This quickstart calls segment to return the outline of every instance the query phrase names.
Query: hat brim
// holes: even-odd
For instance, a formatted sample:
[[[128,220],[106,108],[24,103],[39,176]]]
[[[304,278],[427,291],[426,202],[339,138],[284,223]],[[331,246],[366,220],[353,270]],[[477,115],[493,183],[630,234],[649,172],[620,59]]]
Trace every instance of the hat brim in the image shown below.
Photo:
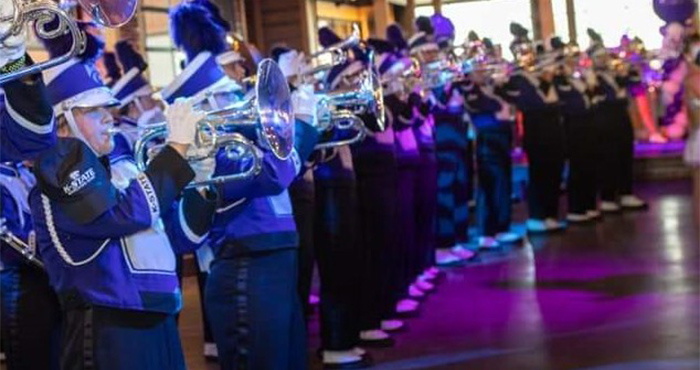
[[[97,89],[92,91],[79,99],[75,101],[76,102],[70,106],[73,108],[87,108],[106,107],[110,107],[117,106],[121,103],[113,96],[109,90],[105,89]]]

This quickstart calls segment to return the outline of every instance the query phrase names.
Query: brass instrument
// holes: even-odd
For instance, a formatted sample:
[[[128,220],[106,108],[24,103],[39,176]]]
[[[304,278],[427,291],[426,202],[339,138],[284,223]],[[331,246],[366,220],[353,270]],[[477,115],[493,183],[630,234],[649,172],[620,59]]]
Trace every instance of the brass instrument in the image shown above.
[[[341,131],[353,131],[354,135],[346,139],[321,142],[316,145],[315,149],[324,149],[353,144],[364,139],[368,130],[376,132],[385,131],[385,110],[382,85],[373,67],[374,63],[374,53],[370,52],[368,68],[362,71],[356,85],[350,88],[340,89],[325,93],[316,94],[318,102],[318,128],[322,133],[336,130]],[[362,119],[357,115],[370,114],[376,116],[376,127],[366,127]]]
[[[72,45],[69,51],[62,56],[22,68],[16,71],[0,75],[0,84],[21,78],[48,69],[66,62],[84,50],[85,46],[85,37],[78,28],[76,22],[72,20],[68,12],[52,1],[48,0],[1,0],[5,1],[13,1],[14,11],[13,15],[0,19],[3,22],[12,21],[12,26],[5,32],[0,34],[0,44],[9,37],[21,33],[28,24],[33,22],[37,35],[44,39],[52,39],[60,36],[68,32],[72,35]],[[118,27],[128,22],[135,14],[138,4],[138,0],[77,0],[84,10],[92,16],[95,22],[107,27]],[[48,31],[45,26],[57,17],[59,26],[54,30]]]
[[[348,38],[308,56],[305,58],[304,63],[307,66],[300,71],[300,77],[306,77],[315,75],[318,73],[327,71],[338,65],[345,63],[348,59],[347,52],[348,49],[360,44],[360,32],[358,26],[354,24],[352,33]]]
[[[255,88],[245,99],[224,109],[208,113],[206,117],[198,123],[194,154],[188,154],[186,160],[193,162],[215,157],[221,149],[231,159],[249,158],[253,160],[252,166],[242,172],[224,175],[205,181],[191,183],[188,187],[203,186],[250,178],[258,174],[262,167],[262,157],[259,147],[268,148],[278,159],[288,159],[292,153],[294,142],[294,131],[295,123],[288,84],[283,74],[275,62],[270,59],[265,59],[259,64]],[[144,170],[147,162],[163,145],[149,145],[155,140],[167,137],[167,123],[160,123],[145,128],[144,133],[135,145],[134,151],[139,169]]]
[[[30,243],[25,242],[10,231],[5,224],[7,220],[4,218],[0,218],[0,239],[24,257],[29,262],[42,269],[45,267],[40,260],[36,258],[36,250],[33,233],[30,233]]]

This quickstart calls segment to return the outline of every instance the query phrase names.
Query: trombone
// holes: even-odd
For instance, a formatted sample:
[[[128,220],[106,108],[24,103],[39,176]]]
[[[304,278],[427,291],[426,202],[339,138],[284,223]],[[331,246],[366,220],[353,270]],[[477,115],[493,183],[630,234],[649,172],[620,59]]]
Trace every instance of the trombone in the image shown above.
[[[289,158],[293,150],[295,124],[288,83],[278,66],[270,59],[265,59],[259,64],[254,92],[245,99],[224,109],[208,113],[206,117],[198,123],[193,154],[188,153],[186,160],[194,162],[216,157],[221,150],[230,159],[252,158],[253,163],[249,168],[241,172],[222,175],[209,180],[190,183],[188,187],[212,185],[254,177],[261,171],[263,158],[258,147],[268,148],[278,158],[284,160]],[[167,135],[167,123],[160,123],[144,128],[144,133],[135,144],[134,151],[139,170],[145,170],[148,161],[163,145],[150,145],[154,141],[164,139]]]
[[[31,232],[29,238],[29,243],[24,242],[23,240],[12,233],[5,224],[7,220],[4,218],[0,218],[0,239],[21,255],[28,261],[38,267],[44,270],[44,265],[36,256],[35,236],[34,232]]]
[[[53,39],[70,32],[72,38],[71,48],[64,54],[56,58],[19,69],[19,70],[0,75],[0,84],[25,77],[59,65],[66,62],[83,51],[85,47],[85,37],[67,11],[57,4],[49,0],[1,0],[5,1],[12,1],[14,10],[13,15],[0,18],[2,22],[11,22],[11,26],[6,32],[0,33],[0,45],[9,37],[20,34],[28,24],[33,22],[36,33],[41,39]],[[118,27],[128,22],[135,14],[138,4],[138,0],[79,0],[80,5],[90,14],[95,22],[107,27]],[[56,18],[58,19],[58,27],[53,30],[47,30],[46,26]]]

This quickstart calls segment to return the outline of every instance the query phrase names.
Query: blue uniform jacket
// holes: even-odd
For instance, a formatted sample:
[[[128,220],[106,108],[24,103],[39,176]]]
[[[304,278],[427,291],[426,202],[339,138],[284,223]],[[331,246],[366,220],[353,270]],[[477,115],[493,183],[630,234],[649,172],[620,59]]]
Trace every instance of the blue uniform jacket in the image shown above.
[[[176,270],[175,252],[191,251],[202,243],[210,226],[215,202],[204,199],[196,190],[181,191],[195,176],[185,160],[171,148],[165,147],[143,173],[139,173],[131,162],[131,169],[112,169],[113,183],[118,190],[117,203],[95,219],[85,224],[79,223],[59,208],[37,187],[30,193],[30,203],[35,222],[38,249],[46,266],[50,281],[64,305],[76,301],[122,309],[175,313],[181,308],[181,296]],[[128,180],[129,172],[137,177]],[[105,157],[102,164],[109,166]]]
[[[25,242],[29,244],[29,236],[33,229],[33,223],[28,201],[29,192],[35,184],[35,180],[31,172],[20,164],[13,164],[0,164],[0,208],[2,208],[2,218],[5,219],[5,225],[10,232]],[[26,262],[23,256],[11,247],[0,241],[2,246],[0,255],[2,268],[7,268],[14,267]]]

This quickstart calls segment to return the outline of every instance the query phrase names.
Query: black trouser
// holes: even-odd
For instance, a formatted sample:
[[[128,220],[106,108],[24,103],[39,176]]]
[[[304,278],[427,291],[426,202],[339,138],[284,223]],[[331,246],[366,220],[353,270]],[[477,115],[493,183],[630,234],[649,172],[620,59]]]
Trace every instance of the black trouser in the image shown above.
[[[477,135],[477,148],[476,153],[478,172],[477,209],[477,219],[478,235],[494,237],[497,233],[506,232],[510,229],[511,215],[512,171],[511,149],[512,141],[512,129],[509,123],[504,122],[500,125],[491,127],[479,128]]]
[[[359,306],[359,273],[360,253],[357,241],[357,187],[354,179],[338,179],[330,181],[320,181],[317,177],[315,181],[316,205],[314,228],[315,237],[314,242],[321,284],[320,294],[321,298],[320,310],[322,346],[325,350],[337,351],[353,349],[359,339],[359,324],[358,320]]]
[[[48,277],[44,271],[36,267],[22,264],[23,265],[8,267],[1,272],[2,305],[1,316],[3,350],[6,356],[6,365],[8,370],[42,370],[46,369],[54,370],[59,368],[59,342],[61,326],[61,317],[59,303],[56,295],[49,284]]]
[[[595,139],[595,129],[593,125],[593,116],[592,111],[578,115],[564,115],[564,121],[567,138],[571,138],[567,142],[567,149],[569,168],[569,175],[567,183],[568,207],[568,213],[572,214],[585,215],[587,211],[596,210],[596,177],[595,148],[598,144]]]
[[[395,265],[394,261],[396,246],[396,233],[395,225],[397,213],[396,191],[397,181],[396,160],[393,151],[359,155],[354,155],[354,166],[357,178],[359,242],[362,255],[360,283],[361,308],[360,317],[360,330],[366,330],[377,329],[381,327],[381,320],[385,317],[387,308],[395,306],[396,302],[395,297],[391,293],[392,287],[391,283]]]
[[[197,267],[197,274],[198,292],[200,303],[200,308],[202,315],[202,326],[205,343],[214,343],[213,335],[211,331],[211,325],[209,321],[205,305],[205,299],[204,294],[207,278],[209,273],[200,269],[199,263],[197,263],[197,255],[193,254],[194,259]],[[184,268],[183,264],[184,258],[182,255],[178,255],[177,260],[177,272],[180,286],[183,286]],[[176,322],[179,322],[179,312],[176,316]]]
[[[634,151],[634,132],[627,108],[627,101],[626,101],[609,102],[603,103],[598,109],[595,119],[597,145],[599,154],[598,159],[599,172],[598,181],[602,201],[618,202],[620,196],[632,194]]]
[[[289,192],[293,208],[295,221],[299,238],[299,277],[298,286],[299,296],[304,312],[308,314],[310,310],[309,303],[309,299],[313,277],[315,259],[314,252],[314,234],[315,192],[312,172],[308,172],[306,178],[301,176],[294,181],[289,188]]]
[[[89,305],[74,301],[64,301],[61,370],[120,370],[185,369],[185,363],[174,315],[150,312],[125,310]]]
[[[269,369],[294,370],[307,368],[307,356],[306,335],[301,305],[298,299],[297,282],[297,249],[282,249],[234,254],[224,245],[212,265],[206,288],[206,297],[208,314],[214,324],[212,327],[219,354],[219,363],[222,370],[245,369]]]
[[[419,273],[427,268],[435,265],[435,238],[437,207],[437,160],[434,148],[430,149],[421,150],[421,161],[417,170],[415,180],[415,216],[416,220],[415,231],[415,239],[417,246],[419,261],[418,269]]]
[[[408,287],[416,277],[419,262],[423,257],[417,249],[418,244],[415,236],[416,224],[416,180],[418,173],[418,164],[414,161],[407,163],[402,163],[401,160],[398,164],[397,181],[397,215],[396,219],[397,241],[397,252],[394,256],[394,260],[397,266],[397,270],[392,283],[394,298],[401,298],[406,295]]]
[[[564,145],[565,135],[558,109],[543,109],[543,110],[524,112],[524,148],[527,154],[529,162],[528,207],[530,219],[542,220],[559,217],[559,198],[562,180],[562,174],[565,160]]]

